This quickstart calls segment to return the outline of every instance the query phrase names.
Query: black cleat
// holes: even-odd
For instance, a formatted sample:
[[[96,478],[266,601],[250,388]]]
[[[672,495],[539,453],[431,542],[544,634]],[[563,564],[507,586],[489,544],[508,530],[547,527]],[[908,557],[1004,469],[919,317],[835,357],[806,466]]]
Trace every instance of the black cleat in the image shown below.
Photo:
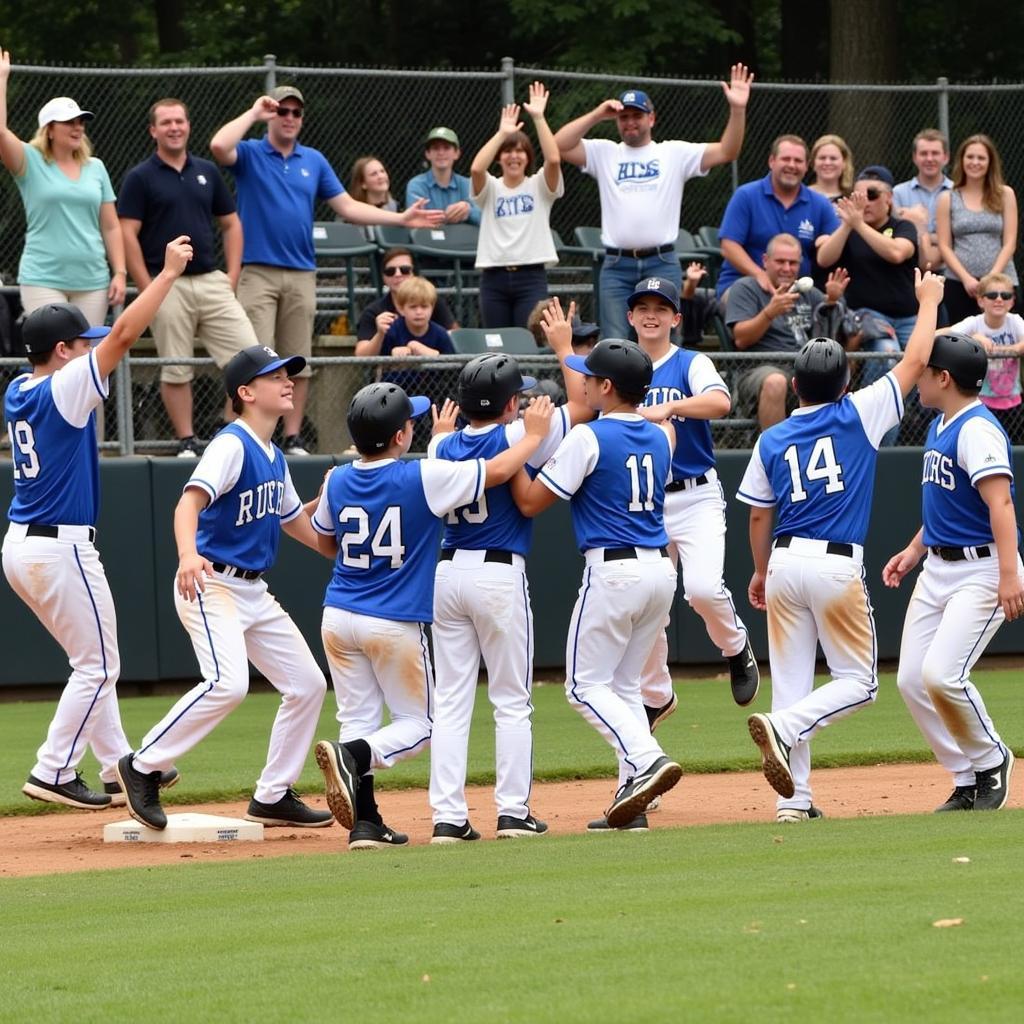
[[[669,790],[679,782],[683,773],[679,764],[662,755],[644,772],[627,780],[617,793],[615,798],[606,812],[607,823],[613,828],[619,828],[643,814],[653,798]]]
[[[144,773],[135,769],[133,763],[133,754],[127,754],[118,761],[115,767],[116,774],[126,799],[126,806],[131,816],[145,826],[157,830],[164,830],[167,825],[167,817],[161,806],[159,794],[160,772]]]
[[[350,850],[369,849],[384,849],[403,846],[408,844],[409,840],[407,835],[393,831],[386,825],[363,820],[355,822],[349,836],[348,843]]]
[[[479,840],[481,834],[473,828],[468,821],[460,825],[442,822],[434,825],[431,844],[454,844]]]
[[[104,793],[111,797],[110,806],[125,806],[126,802],[123,791],[119,782],[116,780],[104,783]],[[160,790],[171,788],[180,781],[180,775],[174,766],[160,773]]]
[[[639,814],[632,820],[616,828],[611,827],[605,817],[588,822],[587,833],[608,834],[619,832],[645,832],[649,830],[646,814]]]
[[[767,780],[776,792],[785,798],[792,798],[796,790],[789,762],[790,747],[782,741],[768,715],[755,713],[748,718],[748,727],[751,737],[761,750],[762,760],[762,770]]]
[[[277,801],[271,804],[264,803],[253,798],[248,807],[245,819],[271,827],[323,828],[331,825],[334,820],[333,812],[317,810],[306,805],[292,788],[288,788],[283,796]]]
[[[497,824],[496,837],[502,839],[543,835],[548,832],[548,825],[529,814],[524,820],[508,815],[503,815],[498,818]]]
[[[33,799],[45,802],[59,804],[85,810],[98,810],[112,806],[111,798],[105,793],[99,793],[92,790],[84,783],[80,774],[76,772],[73,780],[62,784],[54,784],[46,783],[31,774],[22,788],[22,793]]]
[[[676,711],[678,706],[678,698],[674,692],[671,698],[665,705],[657,708],[645,704],[644,709],[648,720],[650,731],[653,734],[659,725]]]
[[[977,791],[974,806],[974,810],[997,810],[1004,807],[1009,796],[1009,786],[1014,764],[1013,752],[1006,748],[1006,754],[1002,763],[994,768],[975,773]]]
[[[329,741],[319,741],[315,746],[315,758],[325,780],[327,803],[333,815],[342,827],[351,831],[355,822],[356,793],[358,788],[358,776],[355,758],[341,743]]]
[[[977,786],[956,786],[945,802],[935,809],[935,813],[958,811],[974,811],[977,792]]]
[[[759,689],[760,676],[758,667],[749,638],[742,652],[728,658],[732,695],[736,704],[742,707],[751,704],[756,697]]]

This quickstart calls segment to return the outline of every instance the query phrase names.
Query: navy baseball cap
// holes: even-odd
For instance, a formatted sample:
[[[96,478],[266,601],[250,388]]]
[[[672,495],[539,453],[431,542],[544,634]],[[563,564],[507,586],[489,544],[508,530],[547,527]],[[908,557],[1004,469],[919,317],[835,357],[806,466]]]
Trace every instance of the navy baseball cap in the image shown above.
[[[238,388],[250,382],[257,377],[271,373],[284,366],[290,378],[298,373],[307,365],[303,356],[279,357],[277,353],[267,346],[256,345],[248,347],[238,352],[224,367],[225,388],[229,398],[235,399]]]
[[[671,305],[675,312],[679,313],[679,297],[678,290],[671,280],[656,277],[652,277],[643,280],[638,283],[627,301],[628,308],[631,309],[640,298],[649,295],[656,295]]]
[[[888,168],[882,165],[869,165],[861,170],[857,175],[856,181],[867,180],[878,181],[888,185],[890,189],[894,187],[895,183],[893,174]]]
[[[583,322],[578,316],[573,319],[572,326],[572,344],[581,344],[596,340],[600,332],[600,327],[597,323]]]
[[[639,90],[628,90],[619,95],[619,100],[624,108],[633,108],[638,109],[646,113],[653,113],[654,109],[652,102],[646,92]]]
[[[68,342],[81,338],[97,341],[110,333],[110,328],[105,326],[92,327],[78,307],[68,303],[51,303],[38,308],[27,315],[22,322],[22,340],[28,352],[34,354],[49,352],[61,341]]]

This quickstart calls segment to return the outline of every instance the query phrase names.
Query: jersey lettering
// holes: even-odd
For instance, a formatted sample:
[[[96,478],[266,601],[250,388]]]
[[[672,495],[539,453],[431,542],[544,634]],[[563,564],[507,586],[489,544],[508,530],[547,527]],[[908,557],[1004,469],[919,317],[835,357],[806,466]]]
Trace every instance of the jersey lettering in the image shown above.
[[[402,566],[406,550],[402,538],[401,506],[393,505],[385,509],[370,542],[370,553],[360,553],[352,550],[363,546],[370,534],[369,516],[365,508],[354,506],[347,506],[339,511],[338,518],[340,525],[355,523],[354,528],[344,531],[340,541],[342,563],[348,567],[358,569],[369,569],[371,556],[388,559],[392,570]]]
[[[805,501],[809,497],[803,481],[826,480],[825,493],[832,494],[844,491],[843,468],[836,458],[833,441],[829,435],[816,440],[806,465],[801,473],[798,450],[795,444],[786,448],[783,455],[790,471],[791,485],[790,501],[794,503]]]
[[[654,159],[649,161],[623,161],[618,164],[617,182],[640,181],[658,178],[660,174],[660,159]]]
[[[280,516],[283,509],[284,481],[270,480],[258,484],[255,488],[239,492],[239,509],[234,526],[241,526],[266,517],[268,515]]]
[[[927,450],[924,456],[922,484],[933,483],[949,491],[955,491],[956,486],[953,462],[950,457],[933,450]]]
[[[654,511],[654,481],[653,458],[652,453],[646,453],[640,458],[635,454],[630,455],[625,463],[630,475],[631,489],[631,497],[628,507],[629,512]],[[641,469],[643,473],[646,496],[641,496]]]
[[[656,386],[652,385],[648,391],[645,400],[645,405],[656,405],[679,400],[683,398],[683,393],[680,388],[676,387]]]
[[[16,422],[8,422],[8,433],[14,459],[14,480],[20,480],[23,474],[26,479],[34,479],[39,475],[40,465],[37,453],[35,449],[35,439],[31,424],[25,420],[20,420]],[[18,462],[17,453],[24,457],[24,461]]]
[[[480,496],[479,501],[455,509],[448,513],[445,524],[453,526],[458,525],[459,519],[469,524],[479,524],[485,522],[488,516],[486,492]]]
[[[534,198],[529,195],[514,195],[510,196],[498,197],[496,205],[496,217],[501,218],[532,213],[534,209]]]

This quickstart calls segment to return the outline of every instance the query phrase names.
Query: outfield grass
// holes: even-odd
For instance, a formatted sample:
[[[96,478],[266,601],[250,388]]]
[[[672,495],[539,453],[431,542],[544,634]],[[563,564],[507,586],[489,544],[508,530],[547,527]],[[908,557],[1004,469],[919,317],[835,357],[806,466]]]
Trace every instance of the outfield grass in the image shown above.
[[[658,736],[666,750],[681,762],[686,771],[695,773],[757,769],[761,762],[744,725],[750,710],[768,710],[770,697],[768,684],[749,710],[734,706],[725,678],[677,683],[681,708],[659,728]],[[253,693],[218,728],[179,763],[184,782],[165,795],[167,805],[249,797],[265,760],[269,732],[279,701],[275,693]],[[883,675],[877,704],[824,731],[813,741],[816,767],[933,760],[931,755],[898,695],[893,674]],[[535,688],[535,776],[543,780],[608,777],[616,771],[611,752],[602,739],[567,704],[560,684]],[[27,800],[19,793],[53,713],[53,702],[19,702],[0,706],[0,814],[49,813],[53,807]],[[1011,671],[978,672],[977,683],[1006,742],[1024,752],[1024,705],[1020,700],[1019,673]],[[470,744],[469,781],[493,783],[494,733],[484,689],[479,689]],[[129,738],[137,742],[174,702],[171,696],[122,699],[122,715]],[[430,759],[425,754],[377,776],[381,789],[427,786]],[[328,693],[317,736],[334,737],[337,733],[333,693]],[[298,786],[301,791],[320,791],[322,781],[311,756]],[[87,780],[96,785],[98,768],[90,753],[82,763]]]
[[[661,830],[643,835],[576,836],[365,854],[271,859],[0,881],[5,1019],[14,1021],[321,1021],[328,1020],[484,1022],[667,1021],[949,1022],[1018,1020],[1024,992],[1018,952],[1024,945],[1024,891],[1019,850],[1024,811],[997,814],[840,819],[784,829],[768,824]],[[937,929],[933,921],[957,918],[962,926]]]

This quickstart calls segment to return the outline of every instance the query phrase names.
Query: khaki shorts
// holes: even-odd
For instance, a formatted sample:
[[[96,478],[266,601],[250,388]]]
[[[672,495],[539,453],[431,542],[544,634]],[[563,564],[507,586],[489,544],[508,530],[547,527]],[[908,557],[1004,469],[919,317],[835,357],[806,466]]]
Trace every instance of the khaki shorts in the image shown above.
[[[159,356],[166,358],[187,358],[193,356],[195,340],[199,340],[216,365],[221,368],[241,349],[258,344],[256,333],[231,288],[229,278],[221,270],[203,274],[183,276],[177,280],[152,321],[151,329]],[[160,381],[178,384],[187,383],[194,378],[194,367],[186,365],[161,366]]]
[[[771,374],[781,374],[787,379],[787,388],[786,407],[789,412],[796,407],[797,399],[792,390],[791,383],[793,375],[792,369],[768,364],[761,364],[741,376],[736,387],[736,404],[739,415],[744,418],[757,418],[760,394],[764,382]]]
[[[293,270],[261,264],[247,264],[242,269],[237,294],[254,328],[258,342],[272,348],[284,357],[299,355],[308,359],[311,355],[316,302],[316,271]],[[298,376],[308,376],[312,373],[308,366]]]

